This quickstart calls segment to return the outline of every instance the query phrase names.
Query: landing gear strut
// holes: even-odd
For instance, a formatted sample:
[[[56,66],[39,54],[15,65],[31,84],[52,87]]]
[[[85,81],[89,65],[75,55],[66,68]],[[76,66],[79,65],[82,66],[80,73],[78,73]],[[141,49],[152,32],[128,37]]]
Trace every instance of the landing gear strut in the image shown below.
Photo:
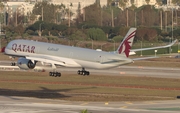
[[[16,64],[17,63],[13,62],[12,61],[11,66],[15,66]]]
[[[82,68],[82,70],[78,70],[77,74],[78,72],[78,75],[84,75],[82,76],[89,75],[90,75],[90,72],[85,70],[85,68]]]
[[[49,72],[49,76],[56,77],[61,77],[61,73],[57,72]]]

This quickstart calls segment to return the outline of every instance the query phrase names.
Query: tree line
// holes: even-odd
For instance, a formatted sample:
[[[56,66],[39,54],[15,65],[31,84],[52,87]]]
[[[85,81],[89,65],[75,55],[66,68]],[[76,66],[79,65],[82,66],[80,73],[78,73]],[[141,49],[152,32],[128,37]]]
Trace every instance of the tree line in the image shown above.
[[[90,39],[100,41],[104,41],[113,38],[118,41],[122,39],[122,36],[124,36],[130,27],[136,27],[138,28],[135,40],[137,41],[141,40],[146,41],[163,41],[168,39],[165,37],[171,37],[172,33],[172,29],[171,27],[173,22],[174,28],[174,34],[173,34],[175,38],[179,38],[179,14],[180,16],[179,10],[175,10],[171,11],[171,10],[164,11],[161,9],[156,9],[151,5],[147,5],[150,3],[146,0],[147,4],[139,8],[135,7],[133,0],[131,0],[132,6],[127,9],[125,5],[127,1],[125,0],[120,0],[119,4],[120,8],[116,6],[112,0],[108,0],[108,5],[100,7],[100,1],[96,0],[96,2],[86,7],[82,10],[80,2],[77,9],[77,15],[76,19],[72,20],[73,13],[70,8],[74,6],[71,3],[67,8],[64,4],[58,5],[52,4],[46,1],[41,2],[37,2],[34,6],[33,11],[26,16],[17,11],[13,15],[12,17],[9,15],[7,10],[7,23],[3,26],[6,32],[6,37],[11,38],[19,35],[20,36],[25,37],[29,35],[44,36],[56,36],[60,38],[64,38],[64,37],[68,38],[72,40],[88,40]],[[174,3],[179,4],[179,1],[172,0]],[[3,10],[3,6],[4,5],[0,4],[0,9]],[[161,2],[157,0],[158,4],[162,4]],[[1,17],[1,23],[3,20],[4,17]],[[173,21],[172,21],[171,17],[173,17]],[[0,15],[3,16],[3,14]]]

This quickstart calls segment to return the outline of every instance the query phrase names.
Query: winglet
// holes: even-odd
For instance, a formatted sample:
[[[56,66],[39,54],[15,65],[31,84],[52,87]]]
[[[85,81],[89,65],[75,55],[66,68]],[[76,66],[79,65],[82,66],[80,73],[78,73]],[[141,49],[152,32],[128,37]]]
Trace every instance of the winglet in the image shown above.
[[[133,41],[136,33],[136,28],[130,28],[130,29],[121,43],[118,49],[117,50],[118,53],[121,54],[125,54],[127,58],[128,57],[129,57],[130,50],[132,46]]]
[[[178,40],[177,39],[173,41],[170,45],[171,46],[175,44]]]

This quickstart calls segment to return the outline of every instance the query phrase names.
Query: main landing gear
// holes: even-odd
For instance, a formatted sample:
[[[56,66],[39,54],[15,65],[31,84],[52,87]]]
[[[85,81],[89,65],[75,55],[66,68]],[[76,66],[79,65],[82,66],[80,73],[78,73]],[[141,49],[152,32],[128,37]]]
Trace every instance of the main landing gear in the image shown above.
[[[85,68],[82,68],[82,70],[78,70],[77,74],[78,72],[78,75],[84,75],[82,76],[89,75],[90,75],[90,72],[85,70]]]
[[[49,72],[49,76],[56,77],[61,77],[61,73],[57,72]]]
[[[86,76],[90,75],[90,72],[85,70],[85,68],[82,68],[82,70],[78,70],[77,74],[78,72],[78,75],[82,75],[84,76],[88,75]],[[61,77],[61,73],[55,71],[53,72],[49,72],[49,76],[56,77]]]
[[[16,64],[17,63],[13,62],[12,61],[11,66],[16,66]]]

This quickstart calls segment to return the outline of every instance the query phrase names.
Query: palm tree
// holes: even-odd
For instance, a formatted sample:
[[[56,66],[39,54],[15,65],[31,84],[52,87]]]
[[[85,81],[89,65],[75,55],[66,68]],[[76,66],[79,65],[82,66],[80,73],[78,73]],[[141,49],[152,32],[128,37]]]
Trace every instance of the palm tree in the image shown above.
[[[148,5],[149,5],[150,0],[145,0]]]
[[[180,0],[172,0],[172,3],[175,4],[180,4]]]
[[[109,7],[114,0],[107,0],[107,5],[109,5]]]
[[[162,0],[156,0],[156,4],[161,5],[162,5]]]
[[[131,1],[131,7],[130,8],[134,13],[134,17],[135,21],[134,19],[135,27],[137,26],[137,22],[136,17],[137,13],[136,13],[135,9],[137,9],[137,8],[134,3],[135,3],[135,0],[131,0],[130,3]]]
[[[122,6],[123,11],[126,7],[126,5],[129,0],[119,0],[119,4],[121,8]],[[126,18],[127,16],[126,21],[127,22],[126,24],[127,28],[129,25],[129,21],[128,23],[129,19],[128,21],[129,18],[128,9],[126,11]]]
[[[4,4],[2,3],[0,3],[0,12],[4,12]],[[4,14],[0,13],[0,23],[2,23],[3,19],[3,15]]]
[[[125,0],[119,0],[119,6],[124,10],[126,7],[126,2],[123,1]],[[126,1],[127,1],[128,0],[126,0]]]
[[[135,2],[135,0],[130,0],[131,4],[134,4]]]

